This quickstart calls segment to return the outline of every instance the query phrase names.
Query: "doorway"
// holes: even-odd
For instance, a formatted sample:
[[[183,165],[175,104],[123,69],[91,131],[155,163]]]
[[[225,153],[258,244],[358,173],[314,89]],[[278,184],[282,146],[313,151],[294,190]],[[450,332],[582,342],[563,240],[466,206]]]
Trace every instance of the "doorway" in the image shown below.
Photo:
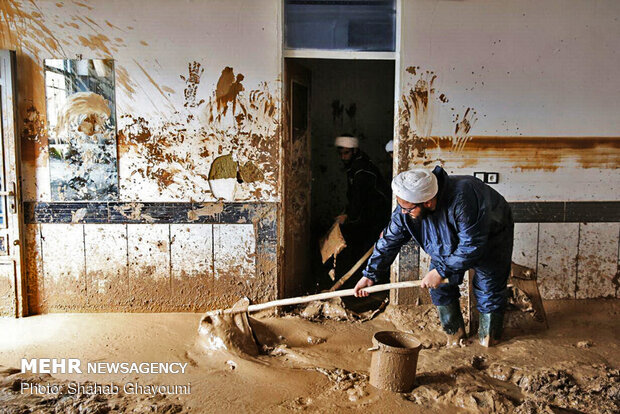
[[[284,288],[286,295],[310,292],[326,288],[330,281],[324,278],[327,274],[321,263],[318,247],[319,240],[329,229],[338,215],[343,212],[347,204],[347,186],[346,171],[338,155],[334,142],[335,137],[344,134],[350,134],[358,138],[361,151],[365,152],[389,184],[392,176],[392,158],[384,147],[394,137],[394,108],[395,60],[366,60],[302,58],[286,58],[286,72],[292,72],[291,65],[303,69],[308,80],[309,92],[307,107],[291,101],[293,82],[286,75],[288,91],[286,95],[289,125],[295,123],[295,112],[301,107],[308,112],[308,142],[304,144],[305,154],[287,149],[286,142],[284,154],[284,215],[292,217],[286,195],[290,190],[292,177],[303,172],[293,170],[293,165],[307,169],[303,174],[309,184],[306,195],[308,224],[304,234],[297,234],[298,242],[306,246],[305,253],[308,257],[303,269],[290,264],[293,259],[287,257],[301,250],[291,245],[295,241],[285,239],[283,284],[297,289]],[[297,200],[296,213],[299,213],[299,198],[294,195],[287,198]],[[299,162],[299,157],[306,158],[305,162]],[[289,136],[289,147],[294,143]],[[350,281],[358,280],[355,275]],[[283,228],[284,233],[291,229]]]

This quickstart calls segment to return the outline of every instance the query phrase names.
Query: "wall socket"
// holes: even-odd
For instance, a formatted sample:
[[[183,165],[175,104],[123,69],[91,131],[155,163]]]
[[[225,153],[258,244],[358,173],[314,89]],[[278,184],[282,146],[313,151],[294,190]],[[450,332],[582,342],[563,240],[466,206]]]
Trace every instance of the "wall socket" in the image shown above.
[[[490,184],[497,184],[499,181],[499,173],[495,172],[474,172],[474,176],[479,179],[485,183]]]

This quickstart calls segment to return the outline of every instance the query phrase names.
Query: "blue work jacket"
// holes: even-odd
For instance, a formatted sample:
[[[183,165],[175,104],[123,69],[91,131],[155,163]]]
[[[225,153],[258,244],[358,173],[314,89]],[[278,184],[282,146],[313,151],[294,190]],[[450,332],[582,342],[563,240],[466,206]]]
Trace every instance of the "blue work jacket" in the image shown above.
[[[461,283],[465,269],[473,268],[483,276],[492,277],[495,272],[505,273],[506,263],[510,264],[512,248],[514,226],[510,208],[504,197],[492,188],[473,176],[450,176],[438,165],[433,171],[437,178],[439,187],[437,205],[434,211],[422,218],[414,219],[397,207],[392,213],[390,222],[377,242],[363,275],[371,279],[376,283],[385,283],[389,278],[389,268],[403,245],[413,238],[431,258],[431,267],[436,269],[442,277],[448,278],[451,284]]]

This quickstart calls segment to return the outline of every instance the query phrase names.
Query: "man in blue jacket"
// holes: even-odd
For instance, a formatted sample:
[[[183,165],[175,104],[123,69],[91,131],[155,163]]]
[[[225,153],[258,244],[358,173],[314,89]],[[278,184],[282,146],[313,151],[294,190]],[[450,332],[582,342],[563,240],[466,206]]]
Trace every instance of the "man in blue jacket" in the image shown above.
[[[459,286],[467,269],[474,268],[473,292],[477,300],[477,307],[480,313],[479,330],[480,342],[487,347],[498,341],[502,332],[504,311],[507,299],[507,281],[510,273],[513,243],[514,223],[509,205],[499,193],[473,176],[450,176],[438,165],[431,173],[426,170],[410,170],[397,175],[391,183],[398,205],[392,214],[390,223],[378,241],[362,277],[355,286],[356,296],[367,296],[359,289],[389,280],[389,268],[402,246],[413,238],[431,258],[431,269],[422,279],[422,287],[429,287],[433,304],[437,307],[442,328],[447,335],[449,346],[456,344],[465,334],[463,319],[459,304]],[[445,279],[449,280],[447,284],[440,284]]]

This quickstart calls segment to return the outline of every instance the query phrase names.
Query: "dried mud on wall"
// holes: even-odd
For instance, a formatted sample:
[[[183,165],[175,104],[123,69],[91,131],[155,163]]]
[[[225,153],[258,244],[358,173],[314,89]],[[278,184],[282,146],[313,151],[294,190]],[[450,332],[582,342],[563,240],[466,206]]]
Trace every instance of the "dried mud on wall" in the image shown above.
[[[33,314],[53,312],[119,312],[200,311],[230,307],[243,296],[257,303],[276,299],[276,272],[275,245],[271,242],[256,242],[261,220],[274,221],[276,213],[275,208],[261,213],[267,217],[246,219],[240,218],[237,224],[189,224],[31,224],[27,225],[28,256],[26,270],[29,287],[29,311]]]
[[[24,195],[27,200],[49,200],[48,145],[43,64],[44,58],[110,58],[116,61],[116,104],[118,116],[118,142],[120,199],[129,201],[145,199],[162,201],[185,200],[217,201],[210,189],[208,175],[210,165],[217,156],[231,154],[244,168],[234,201],[278,201],[279,116],[278,72],[267,74],[262,82],[259,75],[253,73],[251,77],[230,66],[210,66],[207,59],[188,59],[185,72],[161,57],[151,38],[153,33],[141,33],[122,16],[112,22],[102,17],[110,15],[104,4],[20,1],[9,0],[0,6],[0,47],[17,50],[19,106],[18,126],[21,133],[24,170]],[[252,70],[256,65],[249,59],[244,71]],[[198,48],[185,46],[195,54]]]
[[[446,142],[452,152],[461,152],[470,138],[470,133],[477,120],[477,112],[472,108],[466,108],[462,114],[457,112],[455,108],[449,106],[449,98],[443,93],[436,90],[435,83],[438,76],[435,72],[428,70],[422,70],[420,66],[408,66],[406,70],[406,77],[399,102],[398,123],[399,142],[397,142],[395,150],[397,154],[397,172],[404,171],[415,166],[430,166],[435,163],[442,163],[443,160],[431,156],[427,153],[428,149],[438,145],[442,141]],[[434,136],[432,132],[438,110],[449,110],[452,114],[453,132],[452,136]]]
[[[182,77],[188,83],[184,91],[185,101],[183,107],[164,122],[157,120],[151,121],[129,114],[121,115],[118,146],[121,163],[121,194],[126,193],[131,199],[140,196],[135,188],[145,182],[153,188],[148,191],[166,198],[194,198],[206,201],[215,199],[209,188],[209,169],[213,161],[220,156],[229,155],[240,164],[239,178],[241,182],[237,188],[235,201],[273,201],[277,200],[278,172],[278,104],[273,87],[264,82],[257,88],[246,91],[242,83],[244,78],[242,74],[234,74],[232,67],[226,67],[222,70],[215,90],[205,99],[198,99],[195,94],[203,70],[200,63],[193,62],[188,65],[188,75]]]

